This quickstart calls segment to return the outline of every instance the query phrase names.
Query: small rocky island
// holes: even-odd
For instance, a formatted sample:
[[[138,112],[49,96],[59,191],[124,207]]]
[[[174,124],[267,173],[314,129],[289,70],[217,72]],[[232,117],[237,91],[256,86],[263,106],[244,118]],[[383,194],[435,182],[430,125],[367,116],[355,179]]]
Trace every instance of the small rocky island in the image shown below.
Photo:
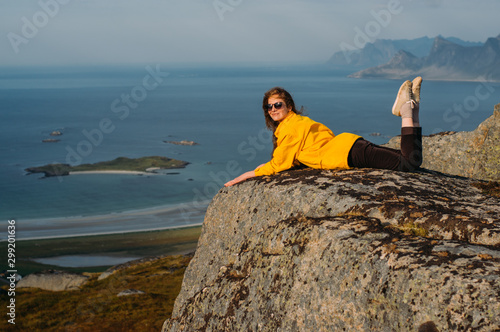
[[[66,164],[50,164],[43,166],[26,168],[25,170],[29,173],[44,173],[46,177],[59,176],[66,176],[73,172],[101,172],[99,171],[110,172],[114,171],[121,172],[142,172],[149,173],[159,169],[169,169],[182,168],[186,167],[189,163],[185,161],[182,161],[161,156],[147,156],[149,157],[133,158],[120,157],[110,161],[100,162],[92,164],[84,164],[73,166]]]
[[[198,145],[200,144],[193,141],[183,140],[180,141],[164,141],[164,143],[179,145],[184,145],[191,146]]]
[[[42,142],[45,143],[56,143],[60,141],[60,139],[50,138],[45,138],[47,139],[42,139]],[[50,136],[61,136],[62,134],[62,132],[58,130],[55,130],[50,133]]]

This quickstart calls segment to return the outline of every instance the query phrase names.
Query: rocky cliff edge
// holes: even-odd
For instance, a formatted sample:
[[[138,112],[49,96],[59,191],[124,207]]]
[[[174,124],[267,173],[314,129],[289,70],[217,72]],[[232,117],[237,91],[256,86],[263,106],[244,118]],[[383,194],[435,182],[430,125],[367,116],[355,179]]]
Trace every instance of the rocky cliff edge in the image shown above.
[[[182,289],[176,301],[172,317],[164,323],[163,331],[440,331],[460,330],[492,331],[500,328],[500,198],[486,194],[474,180],[428,171],[409,173],[368,169],[325,171],[307,169],[286,172],[270,177],[255,178],[232,187],[221,189],[208,208],[197,250],[185,274]]]

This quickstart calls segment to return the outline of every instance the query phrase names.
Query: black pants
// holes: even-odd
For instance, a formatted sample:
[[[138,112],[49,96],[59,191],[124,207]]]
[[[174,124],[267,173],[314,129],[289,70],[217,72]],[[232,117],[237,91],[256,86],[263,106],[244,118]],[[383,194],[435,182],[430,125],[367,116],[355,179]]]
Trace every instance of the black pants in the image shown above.
[[[401,130],[401,150],[378,146],[370,142],[363,139],[358,139],[354,144],[349,153],[348,160],[349,167],[364,168],[373,168],[394,170],[403,171],[412,171],[417,169],[422,163],[422,134],[421,127],[403,127]]]

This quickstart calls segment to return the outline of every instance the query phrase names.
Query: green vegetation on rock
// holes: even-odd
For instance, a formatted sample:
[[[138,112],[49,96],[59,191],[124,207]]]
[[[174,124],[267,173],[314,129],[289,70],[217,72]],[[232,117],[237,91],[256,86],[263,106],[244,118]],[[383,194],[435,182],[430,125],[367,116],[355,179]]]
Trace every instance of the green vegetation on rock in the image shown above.
[[[395,227],[402,231],[407,235],[411,235],[423,237],[427,237],[429,233],[429,231],[425,228],[418,225],[412,222],[411,222]]]

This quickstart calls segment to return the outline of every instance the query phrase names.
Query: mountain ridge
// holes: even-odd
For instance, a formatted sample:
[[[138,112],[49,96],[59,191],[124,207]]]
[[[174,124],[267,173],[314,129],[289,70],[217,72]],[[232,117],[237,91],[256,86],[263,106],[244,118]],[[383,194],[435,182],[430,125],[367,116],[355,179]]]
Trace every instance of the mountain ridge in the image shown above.
[[[423,57],[418,57],[410,52],[402,50],[398,51],[390,61],[385,64],[380,65],[361,70],[350,75],[348,77],[359,78],[375,78],[404,79],[416,76],[421,76],[425,79],[430,80],[451,80],[474,81],[500,81],[500,34],[499,36],[488,38],[486,42],[480,46],[464,46],[445,39],[439,36],[435,38],[432,46],[428,55]]]
[[[391,60],[393,56],[401,50],[404,50],[413,54],[418,57],[423,57],[428,55],[433,45],[435,38],[424,37],[413,39],[398,39],[394,40],[388,39],[377,39],[372,42],[366,43],[363,48],[346,51],[340,51],[333,54],[327,62],[327,65],[356,68],[364,68],[381,65]],[[455,37],[447,37],[437,36],[459,45],[470,47],[471,46],[479,46],[483,44],[479,42],[468,42]]]

